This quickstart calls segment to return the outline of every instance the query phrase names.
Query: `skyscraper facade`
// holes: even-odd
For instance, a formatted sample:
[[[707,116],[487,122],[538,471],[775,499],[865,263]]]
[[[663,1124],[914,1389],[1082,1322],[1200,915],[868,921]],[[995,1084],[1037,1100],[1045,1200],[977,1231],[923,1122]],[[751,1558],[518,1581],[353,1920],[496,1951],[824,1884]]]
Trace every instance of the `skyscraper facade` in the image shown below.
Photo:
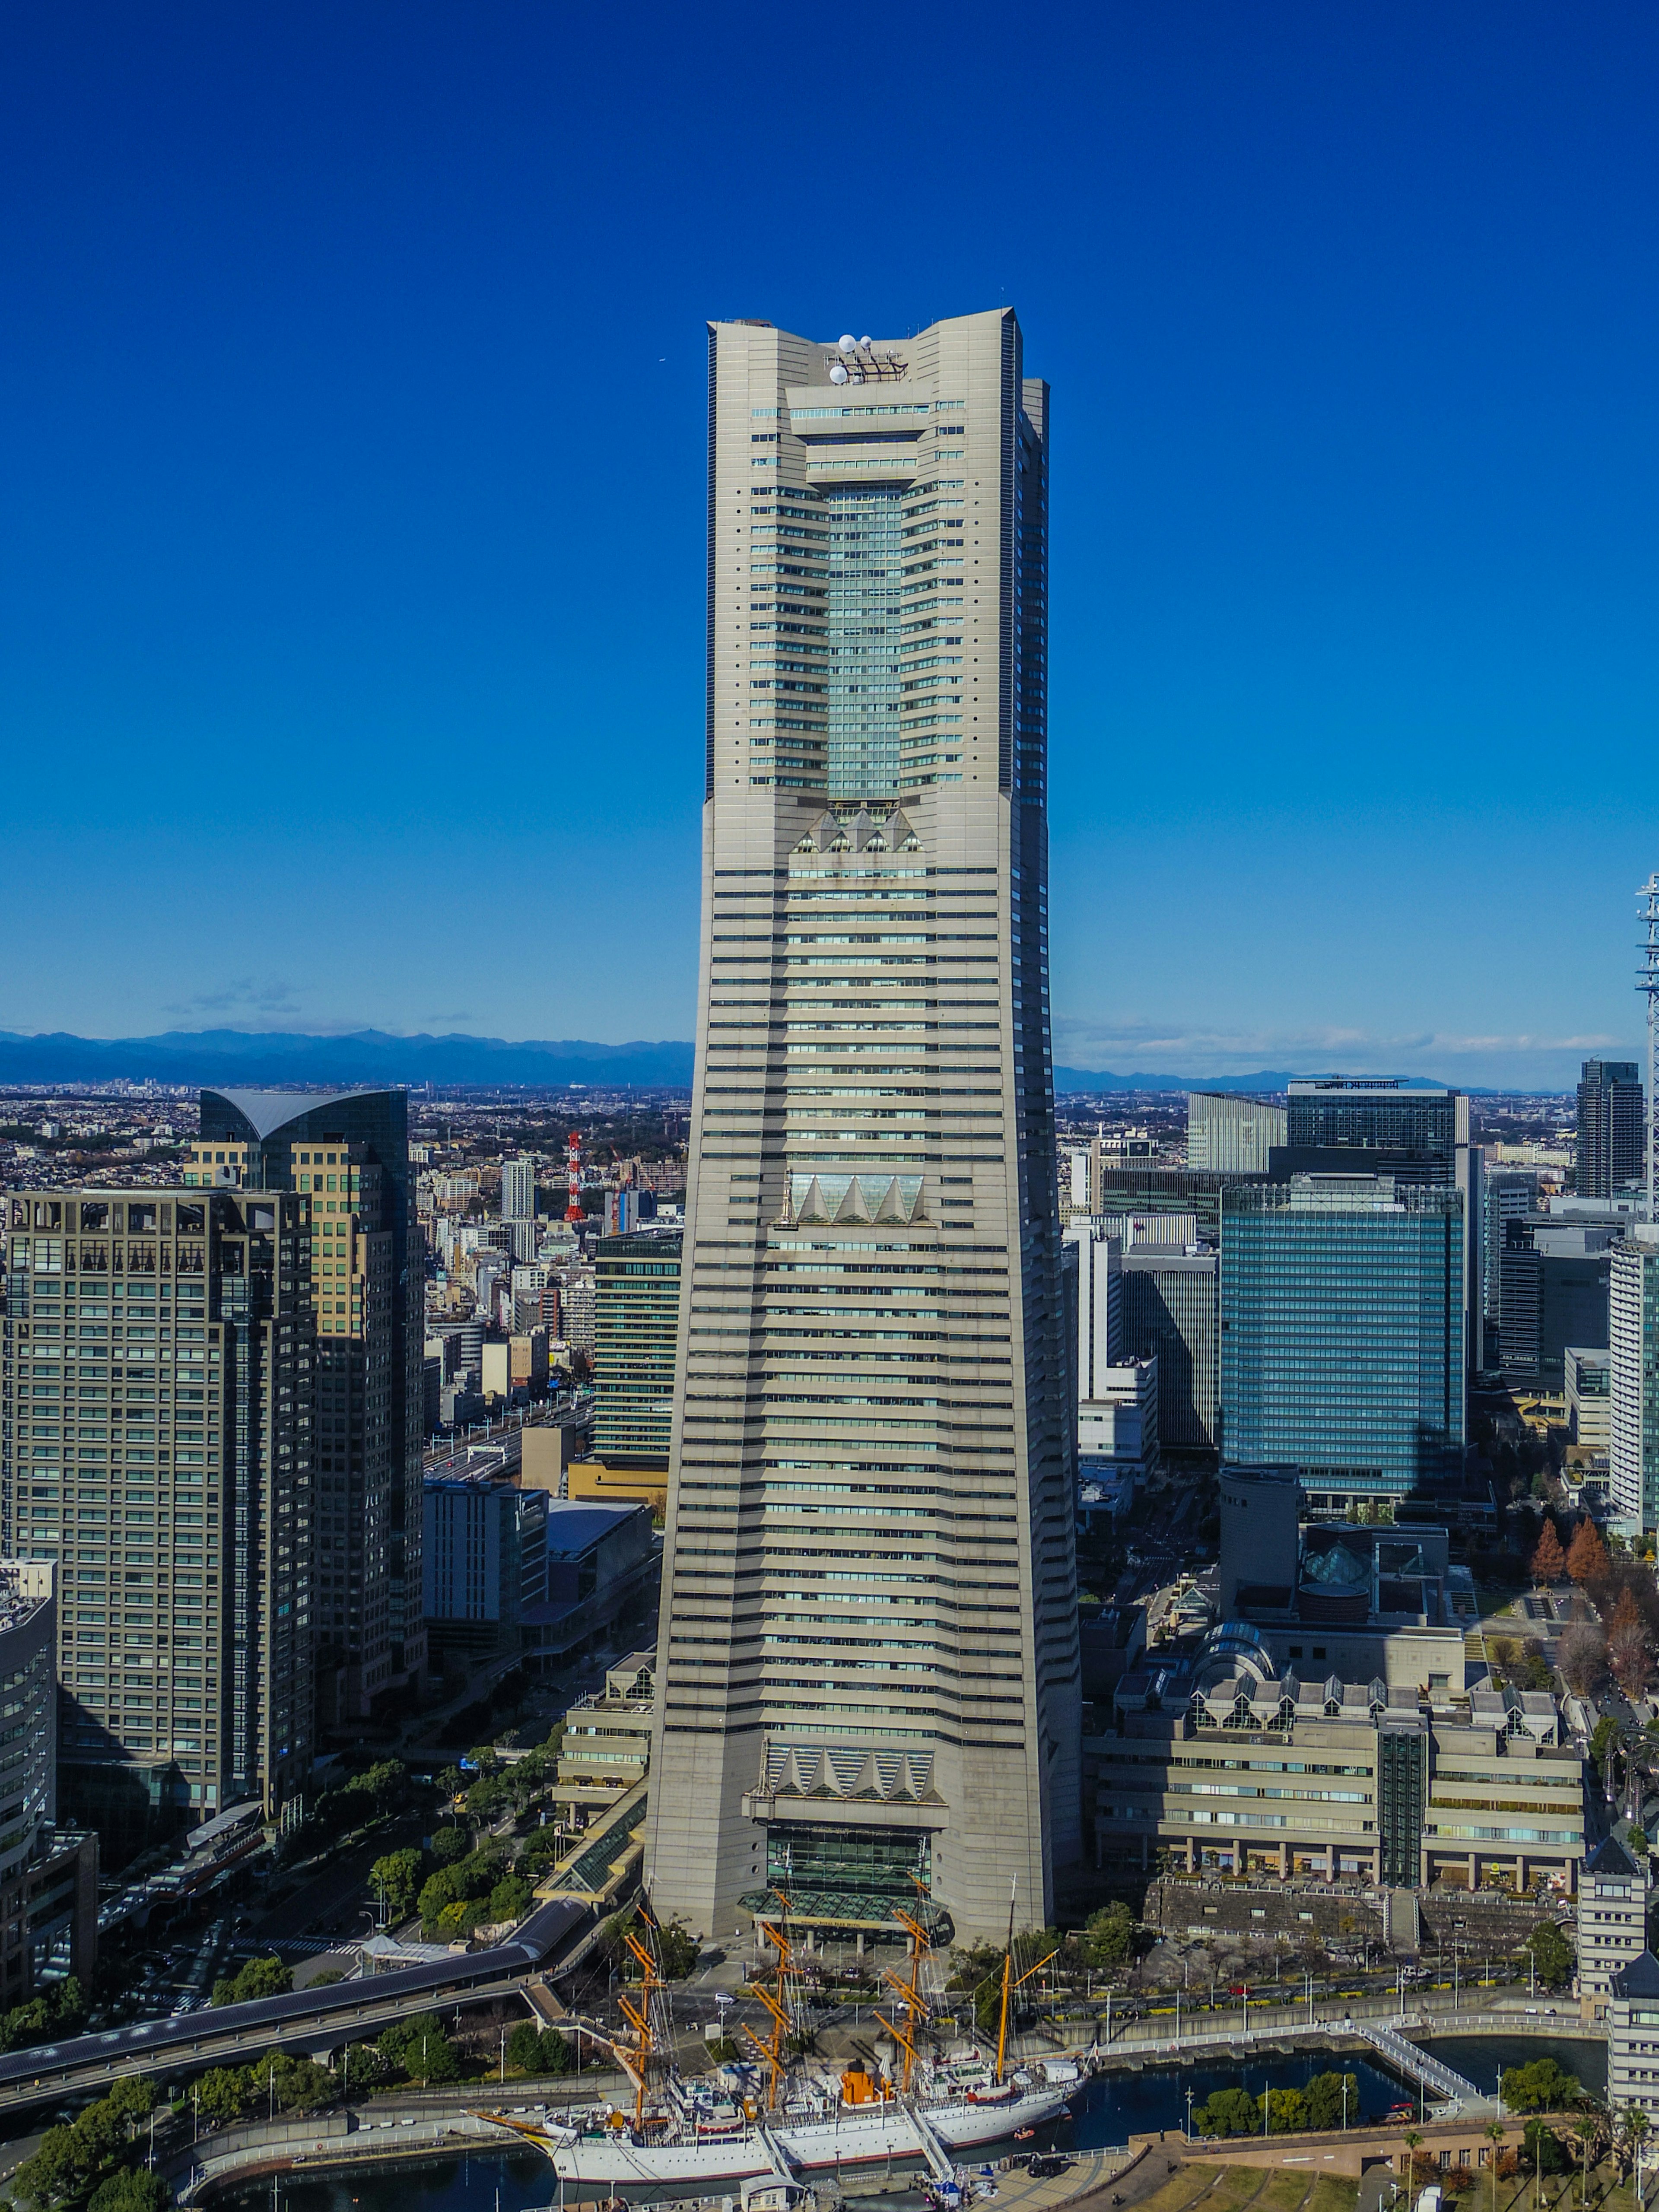
[[[594,1270],[594,1449],[600,1457],[642,1453],[665,1462],[670,1446],[678,1334],[682,1253],[681,1234],[645,1231],[601,1238],[596,1246]]]
[[[1636,1061],[1584,1060],[1577,1091],[1577,1125],[1575,1188],[1580,1197],[1609,1199],[1644,1176],[1644,1093]]]
[[[1271,1149],[1287,1141],[1286,1109],[1232,1094],[1188,1093],[1188,1165],[1190,1170],[1232,1172],[1267,1173]]]
[[[1006,1927],[1011,1881],[1022,1921],[1048,1917],[1054,1867],[1079,1851],[1079,1665],[1047,975],[1046,699],[1048,392],[1024,373],[1018,321],[1009,310],[945,320],[904,343],[812,342],[755,322],[710,327],[709,638],[702,961],[647,1862],[657,1905],[708,1934],[788,1888],[792,1913],[828,1926],[883,1920],[900,1904],[973,1937]]]
[[[1484,1364],[1486,1243],[1484,1232],[1484,1151],[1470,1139],[1468,1097],[1449,1086],[1425,1078],[1332,1078],[1293,1079],[1288,1085],[1286,1148],[1275,1155],[1273,1172],[1281,1177],[1297,1173],[1387,1175],[1397,1187],[1422,1184],[1457,1189],[1462,1194],[1464,1242],[1461,1256],[1464,1357],[1470,1372]]]
[[[421,1594],[423,1276],[409,1170],[405,1094],[394,1091],[350,1091],[331,1097],[204,1090],[193,1170],[205,1181],[229,1171],[246,1190],[295,1191],[308,1195],[310,1293],[316,1328],[313,1422],[314,1579],[312,1609],[320,1710],[325,1722],[366,1717],[378,1695],[422,1673],[425,1648]]]
[[[313,1758],[309,1401],[313,1357],[308,1225],[302,1201],[229,1189],[87,1189],[13,1194],[9,1198],[3,1441],[0,1445],[0,1547],[22,1559],[58,1562],[59,1790],[65,1805],[129,1852],[149,1840],[156,1818],[209,1816],[234,1800],[258,1794],[272,1811],[304,1784]]]
[[[1218,1443],[1218,1255],[1213,1250],[1188,1252],[1148,1244],[1124,1254],[1122,1283],[1125,1345],[1129,1357],[1158,1360],[1159,1440],[1162,1447],[1211,1451]]]
[[[1634,1224],[1610,1255],[1609,1346],[1611,1357],[1609,1492],[1612,1528],[1631,1536],[1659,1527],[1659,1226]]]
[[[516,1158],[503,1161],[501,1171],[501,1216],[503,1222],[529,1222],[534,1220],[536,1207],[536,1176],[533,1158]]]
[[[1429,1479],[1458,1471],[1466,1435],[1462,1293],[1462,1210],[1457,1191],[1430,1186],[1395,1186],[1386,1177],[1296,1176],[1287,1184],[1230,1190],[1224,1194],[1221,1251],[1221,1389],[1224,1460],[1240,1466],[1271,1467],[1297,1472],[1313,1510],[1340,1512],[1352,1502],[1386,1505]]]

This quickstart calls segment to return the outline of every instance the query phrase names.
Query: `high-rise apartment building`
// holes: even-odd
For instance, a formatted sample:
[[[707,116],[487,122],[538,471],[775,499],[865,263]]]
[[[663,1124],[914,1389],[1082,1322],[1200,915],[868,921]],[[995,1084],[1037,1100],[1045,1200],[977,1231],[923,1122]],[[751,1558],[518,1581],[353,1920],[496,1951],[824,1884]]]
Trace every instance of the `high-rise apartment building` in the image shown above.
[[[1644,1091],[1637,1062],[1587,1060],[1582,1065],[1582,1078],[1577,1088],[1577,1121],[1575,1189],[1580,1197],[1610,1199],[1644,1176],[1645,1125]]]
[[[1287,1184],[1237,1188],[1224,1194],[1220,1288],[1223,1452],[1228,1463],[1295,1470],[1315,1510],[1341,1511],[1352,1502],[1389,1504],[1430,1479],[1458,1471],[1466,1436],[1462,1289],[1462,1217],[1461,1195],[1453,1188],[1395,1185],[1388,1177],[1295,1176]]]
[[[1079,1667],[1047,976],[1046,678],[1048,392],[1024,372],[1017,319],[1006,310],[942,321],[902,343],[815,343],[755,322],[710,327],[708,672],[702,960],[648,1861],[658,1905],[711,1934],[787,1887],[793,1914],[827,1926],[889,1919],[895,1905],[949,1918],[960,1941],[1006,1928],[1011,1881],[1022,1921],[1048,1917],[1054,1868],[1079,1851]]]
[[[1609,1493],[1613,1528],[1629,1536],[1659,1527],[1659,1226],[1634,1224],[1610,1255],[1609,1346],[1611,1358]]]
[[[534,1159],[521,1157],[503,1160],[501,1172],[501,1216],[503,1222],[533,1222],[536,1212],[536,1174]],[[521,1256],[528,1258],[534,1255],[532,1251]]]
[[[599,1239],[595,1254],[593,1449],[603,1459],[643,1454],[666,1463],[670,1448],[680,1305],[682,1241],[681,1234],[645,1231]]]
[[[1079,1401],[1094,1397],[1103,1370],[1120,1364],[1123,1355],[1122,1241],[1108,1234],[1099,1220],[1074,1218],[1064,1234],[1065,1243],[1077,1249],[1077,1315],[1075,1347],[1075,1394]]]
[[[371,1090],[320,1097],[252,1091],[204,1091],[192,1170],[204,1181],[231,1171],[246,1191],[298,1192],[308,1196],[310,1290],[316,1330],[313,1431],[314,1567],[312,1612],[321,1715],[327,1721],[366,1717],[377,1695],[422,1672],[425,1647],[421,1596],[423,1276],[410,1177],[405,1094]]]
[[[1508,1224],[1512,1220],[1524,1220],[1538,1203],[1538,1180],[1535,1173],[1489,1170],[1484,1176],[1483,1192],[1485,1205],[1483,1285],[1484,1319],[1502,1328],[1502,1257],[1508,1241]]]
[[[1264,1174],[1268,1170],[1270,1150],[1287,1142],[1287,1114],[1285,1109],[1229,1094],[1188,1093],[1187,1166],[1193,1170]]]
[[[60,1794],[71,1812],[133,1849],[148,1838],[155,1815],[210,1814],[252,1794],[273,1810],[305,1784],[313,1756],[310,1400],[313,1350],[308,1210],[298,1197],[232,1188],[15,1193],[9,1198],[3,1438],[0,1444],[0,1547],[20,1558],[59,1564]]]

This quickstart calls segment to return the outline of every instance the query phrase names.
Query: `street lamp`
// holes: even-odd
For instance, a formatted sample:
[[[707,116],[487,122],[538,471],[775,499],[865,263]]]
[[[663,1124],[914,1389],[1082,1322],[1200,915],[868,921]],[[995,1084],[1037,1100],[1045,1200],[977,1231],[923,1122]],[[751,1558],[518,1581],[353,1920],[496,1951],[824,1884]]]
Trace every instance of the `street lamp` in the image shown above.
[[[1194,2092],[1189,2087],[1185,2093],[1187,2109],[1186,2136],[1187,2142],[1189,2147],[1192,2142],[1191,2122],[1192,2107],[1194,2100]]]

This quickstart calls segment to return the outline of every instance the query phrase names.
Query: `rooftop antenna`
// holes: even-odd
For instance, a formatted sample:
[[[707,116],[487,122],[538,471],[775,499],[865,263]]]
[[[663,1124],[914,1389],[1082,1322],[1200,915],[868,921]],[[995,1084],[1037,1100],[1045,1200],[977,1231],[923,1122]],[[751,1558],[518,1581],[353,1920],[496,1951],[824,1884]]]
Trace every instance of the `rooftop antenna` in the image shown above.
[[[1659,1044],[1659,873],[1653,873],[1637,894],[1639,904],[1638,920],[1645,927],[1645,939],[1638,947],[1641,961],[1636,987],[1647,1001],[1647,1075],[1645,1135],[1646,1219],[1650,1224],[1656,1221],[1656,1135],[1659,1133],[1659,1117],[1655,1106],[1656,1069]]]

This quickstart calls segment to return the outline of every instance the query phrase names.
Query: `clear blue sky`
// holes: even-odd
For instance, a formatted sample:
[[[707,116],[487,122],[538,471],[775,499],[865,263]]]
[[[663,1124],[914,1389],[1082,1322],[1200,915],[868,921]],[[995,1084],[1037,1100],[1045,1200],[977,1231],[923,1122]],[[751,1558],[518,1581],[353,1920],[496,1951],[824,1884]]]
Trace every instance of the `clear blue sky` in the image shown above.
[[[1049,10],[471,4],[64,5],[10,9],[0,36],[0,714],[8,775],[0,1027],[121,1035],[172,1026],[453,1028],[519,1036],[687,1036],[692,1020],[702,746],[703,318],[759,314],[808,333],[903,333],[939,315],[1012,301],[1054,397],[1053,784],[1054,1000],[1061,1060],[1119,1070],[1400,1066],[1490,1083],[1567,1081],[1581,1050],[1636,1042],[1632,888],[1659,861],[1656,672],[1659,629],[1659,14],[1637,4],[1120,4]]]

